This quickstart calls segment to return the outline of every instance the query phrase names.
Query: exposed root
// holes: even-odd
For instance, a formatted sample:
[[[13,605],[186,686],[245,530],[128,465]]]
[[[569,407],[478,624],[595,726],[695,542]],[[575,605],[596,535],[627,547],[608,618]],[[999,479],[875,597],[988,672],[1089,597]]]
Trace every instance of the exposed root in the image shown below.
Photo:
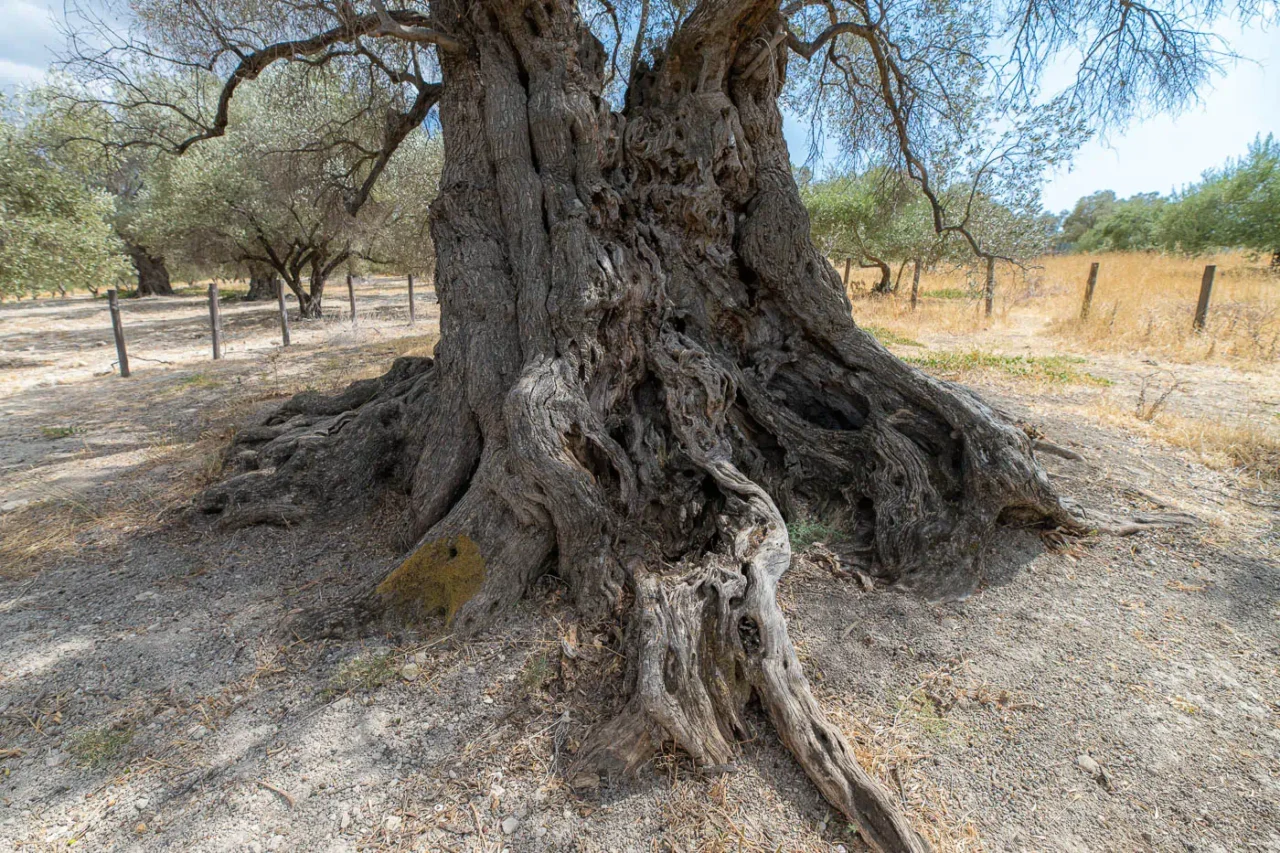
[[[1085,457],[1074,451],[1043,439],[1037,438],[1033,440],[1033,447],[1036,452],[1054,456],[1071,461],[1075,461],[1080,462],[1085,461]]]
[[[257,525],[269,525],[281,527],[291,527],[301,523],[307,518],[307,512],[302,508],[290,503],[278,502],[267,502],[237,506],[223,514],[219,520],[218,526],[225,531],[229,531]]]
[[[1191,514],[1183,512],[1169,512],[1165,513],[1146,513],[1123,518],[1098,515],[1094,515],[1095,529],[1099,532],[1117,536],[1128,536],[1154,529],[1166,529],[1197,525],[1202,523],[1201,519]]]
[[[351,511],[364,507],[378,493],[378,485],[406,481],[420,449],[410,444],[407,411],[434,383],[433,361],[428,358],[399,358],[383,377],[355,382],[337,396],[323,396],[311,391],[296,395],[257,424],[239,431],[227,454],[229,467],[243,472],[204,492],[197,507],[208,513],[229,512],[239,526],[256,523],[279,523],[282,514],[251,509],[260,506],[308,505],[320,508],[341,506]]]

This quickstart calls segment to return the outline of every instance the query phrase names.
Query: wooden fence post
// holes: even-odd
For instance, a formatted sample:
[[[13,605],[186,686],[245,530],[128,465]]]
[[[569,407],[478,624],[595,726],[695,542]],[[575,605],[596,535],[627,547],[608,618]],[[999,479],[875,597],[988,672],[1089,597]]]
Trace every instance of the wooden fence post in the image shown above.
[[[1200,333],[1205,327],[1212,289],[1216,273],[1216,265],[1207,265],[1204,270],[1200,292],[1193,322],[1193,330]]]
[[[1080,318],[1081,323],[1087,321],[1090,313],[1091,305],[1095,290],[1100,266],[1099,262],[1093,262],[1091,265],[1081,310]]]
[[[130,376],[130,371],[124,334],[122,324],[121,314],[118,302],[117,290],[113,288],[107,291],[109,311],[111,319],[121,377],[126,378]]]
[[[351,315],[351,321],[353,328],[356,326],[356,304],[354,292],[353,277],[351,273],[347,273],[346,278]]]
[[[993,307],[995,287],[995,259],[993,255],[986,258],[986,273],[985,296],[984,295],[985,307],[984,312],[986,317],[991,317],[993,312]]]
[[[283,281],[277,281],[277,290],[278,308],[282,337],[282,346],[285,347],[291,346],[289,321],[285,299],[285,285]]]
[[[917,307],[919,286],[921,274],[921,264],[919,259],[915,259],[913,263],[913,278],[910,302],[911,311],[915,311]]]
[[[415,310],[414,287],[414,277],[411,272],[408,276],[408,289],[409,311],[409,322],[411,326],[415,323]]]
[[[847,289],[850,282],[851,262],[851,258],[846,258],[843,280],[843,283]]]
[[[220,318],[218,286],[216,280],[209,285],[208,297],[212,337],[212,351],[214,361],[222,358],[222,332]]]

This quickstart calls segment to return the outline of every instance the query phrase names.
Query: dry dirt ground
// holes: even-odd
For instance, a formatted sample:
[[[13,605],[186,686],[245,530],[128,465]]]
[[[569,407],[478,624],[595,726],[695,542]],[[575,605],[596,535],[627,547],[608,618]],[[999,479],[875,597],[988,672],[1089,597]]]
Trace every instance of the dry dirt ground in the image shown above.
[[[124,303],[135,377],[116,378],[105,303],[87,299],[0,304],[0,850],[508,850],[512,851],[861,850],[857,835],[820,800],[761,719],[731,772],[703,776],[676,754],[660,757],[636,779],[582,797],[565,789],[560,775],[590,724],[607,712],[618,664],[613,631],[576,620],[551,577],[497,631],[460,646],[432,624],[412,630],[377,625],[358,640],[299,642],[283,629],[293,611],[317,606],[396,561],[391,504],[370,518],[228,532],[184,509],[197,489],[218,476],[218,454],[230,430],[304,387],[332,388],[381,370],[395,354],[430,351],[434,299],[422,294],[417,328],[407,326],[402,285],[388,281],[362,287],[358,329],[344,317],[294,327],[295,347],[280,351],[272,306],[227,304],[228,358],[209,361],[205,303],[195,296]],[[988,585],[964,603],[932,604],[888,588],[868,591],[801,556],[784,584],[784,604],[817,694],[871,767],[940,850],[1280,850],[1280,494],[1255,480],[1206,468],[1188,454],[1123,429],[1108,411],[1132,405],[1151,366],[1139,356],[1091,359],[1079,369],[1112,382],[1033,382],[991,370],[961,378],[1086,461],[1044,460],[1056,482],[1076,500],[1122,514],[1172,507],[1195,515],[1197,525],[1122,538],[1101,536],[1049,543],[1028,532],[1011,532],[990,556]],[[1276,418],[1280,387],[1276,372],[1181,367],[1184,386],[1168,405],[1225,418]],[[1044,337],[1018,326],[976,338],[924,340],[931,348],[1046,353]]]

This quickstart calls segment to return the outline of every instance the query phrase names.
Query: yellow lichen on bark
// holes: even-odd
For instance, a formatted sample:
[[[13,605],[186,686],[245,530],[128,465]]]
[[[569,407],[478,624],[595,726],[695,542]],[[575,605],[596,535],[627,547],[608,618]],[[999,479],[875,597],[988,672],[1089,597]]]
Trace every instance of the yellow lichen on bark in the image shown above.
[[[452,539],[440,539],[426,543],[411,555],[376,588],[390,609],[402,611],[419,608],[426,614],[443,612],[450,624],[459,608],[480,590],[485,574],[485,561],[476,543],[465,534]]]

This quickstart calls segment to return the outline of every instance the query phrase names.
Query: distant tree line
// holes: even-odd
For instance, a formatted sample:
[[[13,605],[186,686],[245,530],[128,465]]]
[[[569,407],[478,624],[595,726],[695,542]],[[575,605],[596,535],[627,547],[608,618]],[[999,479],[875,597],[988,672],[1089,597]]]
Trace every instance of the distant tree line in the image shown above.
[[[1059,250],[1085,252],[1156,250],[1194,255],[1224,249],[1241,249],[1268,257],[1274,266],[1280,266],[1280,142],[1270,135],[1251,144],[1246,155],[1205,173],[1200,181],[1168,196],[1150,192],[1119,200],[1112,191],[1098,192],[1079,200],[1072,211],[1063,214],[1058,243]]]
[[[841,259],[862,269],[875,269],[878,276],[872,289],[876,292],[889,292],[898,288],[907,264],[915,271],[944,262],[967,265],[978,257],[975,248],[994,257],[1017,263],[1044,253],[1053,245],[1056,219],[1041,212],[1034,194],[1024,202],[1005,200],[967,180],[943,189],[938,197],[952,220],[963,224],[972,242],[958,231],[936,230],[932,207],[914,181],[890,169],[879,167],[855,174],[814,181],[801,171],[801,194],[810,216],[811,230],[816,244],[838,263]]]
[[[0,103],[0,299],[131,285],[137,295],[171,295],[173,278],[244,277],[250,280],[249,298],[273,298],[282,285],[296,296],[303,317],[319,317],[325,281],[340,270],[386,269],[401,272],[430,272],[434,262],[426,214],[439,182],[441,143],[425,131],[426,109],[416,115],[397,89],[370,91],[368,83],[321,71],[305,75],[293,66],[271,70],[248,96],[235,100],[226,132],[178,158],[159,145],[138,144],[139,139],[165,137],[169,110],[114,112],[109,102],[64,80]],[[355,180],[381,152],[388,116],[399,108],[411,116],[395,153],[378,161],[378,172],[392,178],[367,188]],[[170,86],[174,100],[207,98],[213,81],[195,74]],[[324,118],[360,103],[356,120],[338,123]]]
[[[896,290],[907,266],[928,268],[942,262],[965,266],[975,260],[974,242],[984,252],[1018,264],[1049,252],[1158,251],[1194,255],[1227,249],[1240,249],[1269,258],[1272,264],[1280,267],[1280,142],[1270,136],[1256,140],[1245,155],[1205,174],[1200,181],[1168,196],[1150,192],[1119,200],[1113,191],[1102,191],[1080,199],[1072,210],[1055,215],[1042,211],[1036,193],[1011,198],[986,190],[980,182],[959,181],[939,194],[953,221],[964,222],[973,242],[954,232],[937,232],[930,205],[915,182],[895,170],[881,166],[816,181],[804,168],[796,172],[816,243],[836,263],[876,271],[873,292]]]

